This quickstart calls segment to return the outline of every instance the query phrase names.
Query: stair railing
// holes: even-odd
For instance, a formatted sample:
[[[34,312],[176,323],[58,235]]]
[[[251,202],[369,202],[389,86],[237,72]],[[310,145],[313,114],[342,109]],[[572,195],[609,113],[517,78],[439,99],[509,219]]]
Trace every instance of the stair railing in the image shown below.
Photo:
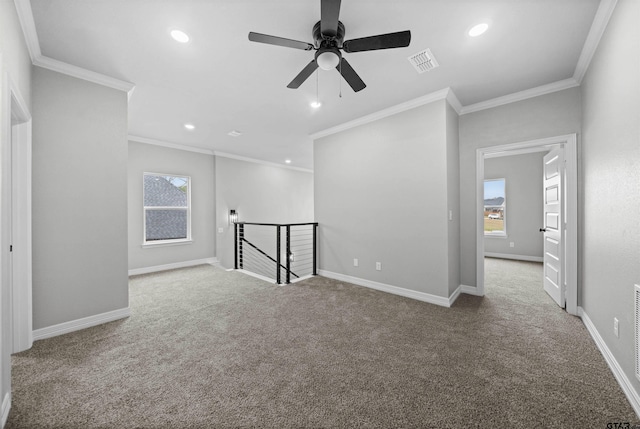
[[[273,280],[278,284],[290,284],[292,276],[298,279],[317,274],[317,231],[318,223],[304,223],[284,224],[238,222],[234,223],[234,262],[235,268],[251,272]]]

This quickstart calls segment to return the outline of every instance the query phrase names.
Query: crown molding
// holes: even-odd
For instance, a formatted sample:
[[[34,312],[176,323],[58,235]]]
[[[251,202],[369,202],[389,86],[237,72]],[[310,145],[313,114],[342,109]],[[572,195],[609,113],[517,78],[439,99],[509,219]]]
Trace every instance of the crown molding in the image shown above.
[[[14,0],[15,6],[20,24],[22,29],[29,54],[32,62],[41,56],[41,52],[31,5],[30,0]]]
[[[181,144],[168,142],[150,138],[140,136],[132,135],[128,135],[128,140],[130,141],[164,147],[174,149],[186,151],[199,153],[209,155],[214,155],[214,151],[212,150],[200,148],[195,147]]]
[[[54,71],[101,85],[126,92],[129,99],[136,86],[132,83],[124,81],[79,67],[42,55],[32,10],[30,0],[14,0],[15,5],[19,21],[23,31],[27,48],[33,65],[48,69]]]
[[[314,140],[334,134],[362,125],[376,121],[393,115],[443,99],[450,100],[457,104],[451,106],[457,110],[456,105],[461,106],[453,92],[449,87],[443,89],[390,107],[339,125],[311,134],[310,138]]]
[[[618,0],[601,0],[589,32],[577,63],[573,77],[580,85],[593,57],[615,8]]]
[[[454,110],[455,110],[458,115],[462,115],[461,114],[463,107],[461,103],[458,99],[454,92],[451,88],[447,88],[449,89],[448,95],[447,93],[446,99]]]
[[[579,83],[573,78],[570,78],[544,85],[518,92],[462,107],[460,113],[462,115],[475,112],[500,106],[559,91],[579,86]]]
[[[313,173],[313,170],[299,167],[290,166],[243,156],[222,152],[190,146],[182,144],[169,142],[135,135],[128,135],[128,139],[129,141],[158,146],[174,149],[204,154],[219,157],[233,159],[241,161],[255,163],[269,166],[282,168],[299,171],[307,173]]]
[[[66,63],[41,55],[33,61],[34,65],[91,82],[118,90],[127,92],[129,98],[135,88],[135,84],[124,81],[102,74]]]
[[[218,157],[227,158],[246,162],[255,163],[268,166],[281,168],[293,170],[308,173],[313,173],[313,170],[305,168],[279,164],[277,163],[256,159],[228,153],[216,151],[214,151],[214,155]]]

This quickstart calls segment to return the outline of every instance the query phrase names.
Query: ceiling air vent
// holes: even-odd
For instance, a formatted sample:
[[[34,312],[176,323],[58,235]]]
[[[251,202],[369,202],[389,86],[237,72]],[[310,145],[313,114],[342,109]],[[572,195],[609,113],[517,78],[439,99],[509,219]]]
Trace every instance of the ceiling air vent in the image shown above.
[[[429,71],[439,66],[439,65],[435,58],[431,52],[430,49],[426,49],[411,56],[408,59],[412,65],[413,65],[417,72],[421,74],[427,71]]]

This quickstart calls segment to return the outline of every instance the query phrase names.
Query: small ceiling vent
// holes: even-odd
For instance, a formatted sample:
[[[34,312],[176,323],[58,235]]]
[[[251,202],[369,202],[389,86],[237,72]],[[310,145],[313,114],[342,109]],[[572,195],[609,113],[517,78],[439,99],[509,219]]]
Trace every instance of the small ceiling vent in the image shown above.
[[[409,62],[413,65],[417,72],[421,74],[427,71],[429,71],[439,66],[439,65],[435,58],[431,52],[429,48],[413,55],[408,58]]]

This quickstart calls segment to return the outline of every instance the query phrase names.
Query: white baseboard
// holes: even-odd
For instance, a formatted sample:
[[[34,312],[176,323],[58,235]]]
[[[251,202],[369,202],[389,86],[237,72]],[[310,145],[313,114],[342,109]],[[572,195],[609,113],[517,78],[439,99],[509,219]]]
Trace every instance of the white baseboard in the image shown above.
[[[1,414],[0,427],[4,427],[8,419],[11,405],[11,392],[7,392],[4,397],[2,402],[1,409]]]
[[[33,337],[34,341],[52,337],[80,330],[105,323],[125,318],[130,316],[130,311],[129,307],[107,312],[55,325],[39,329],[33,331]]]
[[[129,276],[144,274],[174,269],[189,267],[193,266],[206,264],[215,265],[220,263],[218,259],[214,257],[210,258],[202,259],[174,263],[155,266],[131,269],[127,272]]]
[[[324,270],[318,270],[319,275],[329,278],[350,283],[361,286],[397,295],[410,298],[429,303],[446,307],[450,307],[452,303],[451,298],[447,297],[443,297],[426,293],[377,282],[328,271]]]
[[[253,277],[264,281],[272,284],[276,284],[276,280],[247,270],[241,269],[237,269],[239,270],[231,270],[233,271],[237,271],[246,275],[252,276]]]
[[[235,271],[251,276],[270,283],[275,284],[276,280],[247,270],[241,269],[236,270],[232,269],[228,269],[225,271]],[[290,279],[290,285],[307,279],[314,276],[310,274],[299,278],[294,278]],[[286,282],[279,285],[282,286],[286,286]],[[280,279],[283,280],[285,279]]]
[[[477,286],[460,285],[461,294],[462,293],[477,296],[483,296],[482,294],[478,293]]]
[[[543,262],[543,257],[539,256],[531,256],[525,255],[509,254],[499,253],[485,252],[484,255],[486,257],[517,260],[537,262]]]
[[[631,382],[625,374],[593,323],[581,307],[578,307],[578,314],[581,318],[585,326],[592,337],[598,348],[604,357],[612,372],[628,399],[637,416],[640,418],[640,395],[634,388]]]
[[[454,292],[450,295],[449,299],[449,303],[448,307],[451,307],[453,304],[457,299],[461,293],[461,286],[458,286]]]

